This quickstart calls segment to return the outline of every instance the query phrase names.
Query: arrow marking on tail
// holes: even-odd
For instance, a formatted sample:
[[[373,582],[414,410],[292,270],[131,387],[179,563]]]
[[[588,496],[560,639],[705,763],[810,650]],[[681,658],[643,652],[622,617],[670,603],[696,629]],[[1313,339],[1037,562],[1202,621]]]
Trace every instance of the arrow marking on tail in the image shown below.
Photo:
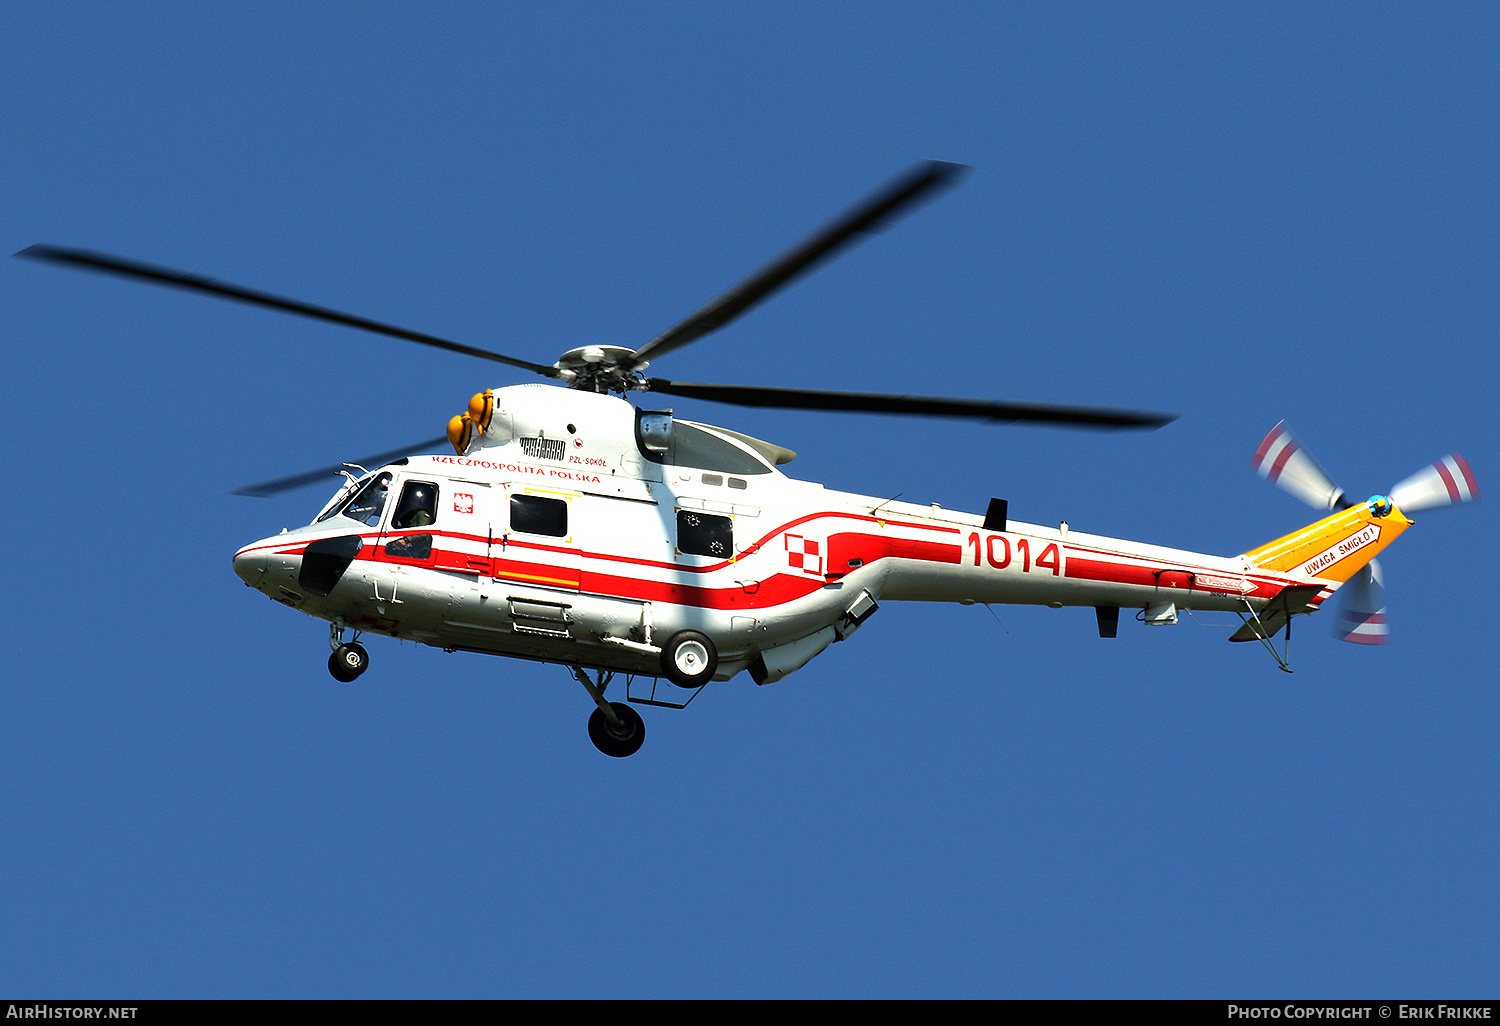
[[[1359,549],[1371,544],[1378,540],[1381,528],[1376,524],[1369,524],[1357,533],[1337,543],[1310,559],[1299,567],[1300,572],[1312,576],[1341,560]]]

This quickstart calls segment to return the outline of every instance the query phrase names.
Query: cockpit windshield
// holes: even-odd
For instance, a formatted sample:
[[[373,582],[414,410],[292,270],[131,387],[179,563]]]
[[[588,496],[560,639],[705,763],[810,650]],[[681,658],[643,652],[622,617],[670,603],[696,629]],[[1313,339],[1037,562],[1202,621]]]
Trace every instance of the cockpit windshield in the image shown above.
[[[387,501],[392,477],[391,472],[381,472],[369,480],[347,501],[338,503],[318,518],[320,522],[339,514],[367,526],[377,526]]]

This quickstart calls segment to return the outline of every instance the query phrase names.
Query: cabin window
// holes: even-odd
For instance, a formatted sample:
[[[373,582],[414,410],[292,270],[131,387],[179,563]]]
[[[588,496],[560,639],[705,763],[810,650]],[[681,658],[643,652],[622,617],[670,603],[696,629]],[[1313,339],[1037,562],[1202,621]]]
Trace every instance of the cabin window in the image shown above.
[[[511,531],[555,537],[566,537],[568,533],[568,505],[567,500],[527,494],[517,494],[510,497],[510,521]]]
[[[730,517],[713,515],[696,510],[679,509],[677,513],[678,549],[683,554],[728,558],[733,552],[732,521]]]
[[[432,551],[433,535],[424,533],[394,539],[388,542],[385,547],[387,555],[404,559],[425,560],[431,557]]]
[[[367,526],[377,525],[387,502],[392,476],[388,471],[379,474],[369,481],[339,510],[330,511],[322,520],[339,512],[345,517]]]
[[[437,485],[427,482],[409,481],[404,486],[391,523],[392,529],[404,529],[429,526],[435,524],[438,492]]]

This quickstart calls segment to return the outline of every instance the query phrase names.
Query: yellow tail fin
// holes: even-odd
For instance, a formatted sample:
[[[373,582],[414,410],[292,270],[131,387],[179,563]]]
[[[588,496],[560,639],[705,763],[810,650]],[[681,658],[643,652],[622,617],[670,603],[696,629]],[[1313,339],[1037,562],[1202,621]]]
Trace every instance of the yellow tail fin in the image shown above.
[[[1337,512],[1302,529],[1245,553],[1245,558],[1261,569],[1304,576],[1341,584],[1347,581],[1413,523],[1387,500],[1372,500]]]

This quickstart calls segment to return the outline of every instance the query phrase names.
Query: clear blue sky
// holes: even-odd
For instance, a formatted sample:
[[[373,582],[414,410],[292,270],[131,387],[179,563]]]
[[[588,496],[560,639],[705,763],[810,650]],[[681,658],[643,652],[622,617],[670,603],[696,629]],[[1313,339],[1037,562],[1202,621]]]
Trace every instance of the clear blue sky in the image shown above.
[[[11,464],[0,750],[0,991],[31,996],[1495,996],[1500,975],[1498,685],[1490,633],[1497,566],[1489,505],[1430,512],[1384,556],[1394,640],[1382,650],[1335,643],[1321,619],[1299,622],[1289,677],[1220,614],[1100,641],[1089,610],[886,605],[860,634],[781,683],[715,685],[684,712],[645,709],[650,738],[635,758],[607,760],[585,738],[589,699],[562,669],[373,640],[371,672],[351,687],[328,678],[326,627],[248,591],[229,570],[236,547],[310,518],[332,487],[251,501],[232,488],[435,435],[475,390],[525,380],[475,360],[183,294],[7,259],[0,271],[8,366],[0,415]],[[979,511],[994,494],[1020,519],[1230,555],[1302,525],[1312,514],[1253,475],[1247,461],[1265,431],[1284,417],[1353,495],[1370,494],[1454,448],[1466,454],[1484,490],[1500,488],[1496,387],[1500,15],[1488,4],[883,5],[451,4],[433,12],[367,5],[8,5],[0,38],[0,229],[10,253],[36,241],[97,248],[241,282],[544,362],[583,343],[641,345],[920,157],[973,164],[968,181],[723,332],[652,367],[680,379],[1163,408],[1182,418],[1158,433],[1116,435],[676,404],[678,411],[797,449],[793,474],[841,488]]]

